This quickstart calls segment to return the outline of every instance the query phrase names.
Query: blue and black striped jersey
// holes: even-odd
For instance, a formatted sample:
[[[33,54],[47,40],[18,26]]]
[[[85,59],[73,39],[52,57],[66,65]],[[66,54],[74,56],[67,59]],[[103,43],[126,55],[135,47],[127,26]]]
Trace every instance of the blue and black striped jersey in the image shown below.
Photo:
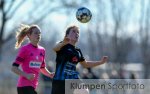
[[[76,70],[76,64],[77,66],[78,62],[81,62],[85,60],[83,56],[81,51],[79,50],[81,49],[79,49],[74,46],[70,44],[68,44],[64,46],[57,52],[56,61],[56,68],[55,75],[53,79],[55,80],[59,80],[72,79],[78,79],[78,72]]]

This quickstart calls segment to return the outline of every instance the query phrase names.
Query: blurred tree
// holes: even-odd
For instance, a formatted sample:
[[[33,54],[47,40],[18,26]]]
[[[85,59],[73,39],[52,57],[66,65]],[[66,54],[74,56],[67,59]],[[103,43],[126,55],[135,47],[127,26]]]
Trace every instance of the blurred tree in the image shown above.
[[[1,20],[0,24],[1,22],[0,35],[0,59],[1,61],[2,47],[2,46],[4,43],[12,38],[12,34],[10,34],[5,40],[4,37],[5,26],[8,20],[12,18],[10,17],[14,17],[12,16],[7,17],[9,16],[7,15],[10,11],[13,5],[15,0],[11,0],[10,2],[11,2],[7,9],[5,8],[6,4],[6,0],[1,0],[0,3],[0,10],[1,16]],[[15,13],[11,14],[12,15]]]
[[[113,20],[114,20],[114,24],[115,26],[114,27],[112,39],[112,49],[114,54],[113,55],[113,59],[112,57],[113,60],[111,61],[115,62],[119,62],[120,52],[118,51],[122,50],[120,48],[122,47],[119,47],[120,41],[118,38],[120,38],[118,36],[119,32],[123,32],[121,30],[122,19],[123,21],[122,17],[123,15],[122,11],[123,12],[122,10],[124,10],[123,7],[122,8],[119,6],[123,6],[121,5],[123,4],[119,1],[115,0],[111,0],[110,4],[111,2],[111,6],[112,10],[111,9]]]
[[[141,15],[139,21],[140,28],[139,29],[139,34],[140,40],[141,52],[143,59],[142,58],[144,65],[144,78],[147,79],[148,79],[148,78],[150,74],[150,72],[149,74],[150,70],[149,66],[150,68],[150,62],[149,64],[150,60],[150,57],[149,59],[150,53],[150,48],[149,50],[150,46],[150,37],[149,39],[150,35],[150,26],[149,28],[150,24],[150,7],[148,6],[149,7],[145,7],[145,5],[146,3],[141,1]],[[150,2],[149,0],[147,4],[149,5],[150,3]]]
[[[129,17],[130,12],[129,9],[130,11],[130,5],[132,5],[132,2],[130,2],[130,4],[127,8],[123,2],[120,1],[122,0],[111,0],[112,15],[114,24],[114,28],[112,32],[113,32],[112,39],[112,49],[114,54],[113,55],[112,61],[114,62],[123,63],[127,61],[126,59],[128,54],[132,48],[132,38],[128,36],[127,32],[129,31],[126,28],[127,24],[129,24],[129,18],[128,19],[127,14]]]

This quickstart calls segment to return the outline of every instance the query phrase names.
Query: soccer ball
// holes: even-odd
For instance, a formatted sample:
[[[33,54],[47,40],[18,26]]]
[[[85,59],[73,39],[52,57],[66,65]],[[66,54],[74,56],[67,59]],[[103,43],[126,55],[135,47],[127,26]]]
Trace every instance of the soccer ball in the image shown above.
[[[87,8],[86,7],[82,7],[78,9],[76,13],[76,17],[78,21],[82,23],[86,23],[90,21],[92,16],[92,15],[91,11]]]

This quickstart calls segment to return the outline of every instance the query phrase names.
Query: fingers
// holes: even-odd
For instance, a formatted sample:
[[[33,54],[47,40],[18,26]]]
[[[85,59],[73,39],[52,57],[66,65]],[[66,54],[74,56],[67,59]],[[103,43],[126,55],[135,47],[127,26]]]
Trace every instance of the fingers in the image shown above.
[[[108,56],[103,56],[104,61],[105,60],[108,60]]]
[[[53,78],[55,74],[54,72],[50,74],[50,77]]]
[[[50,78],[53,78],[54,77],[54,73],[53,75],[52,73]]]
[[[108,56],[103,56],[102,58],[102,62],[105,63],[108,61]]]
[[[70,42],[70,38],[66,37],[65,37],[63,41],[65,44],[69,43]]]

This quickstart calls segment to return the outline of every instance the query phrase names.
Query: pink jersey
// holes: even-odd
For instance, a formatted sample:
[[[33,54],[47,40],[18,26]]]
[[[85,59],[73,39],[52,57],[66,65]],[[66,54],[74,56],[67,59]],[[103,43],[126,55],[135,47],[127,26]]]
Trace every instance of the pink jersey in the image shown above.
[[[21,65],[22,70],[26,73],[30,73],[35,74],[35,79],[31,81],[26,78],[22,76],[20,76],[18,82],[17,86],[20,87],[27,86],[31,86],[35,88],[36,88],[38,84],[38,80],[39,76],[40,68],[44,68],[45,66],[45,49],[43,47],[39,46],[38,47],[34,46],[30,43],[26,45],[21,47],[14,63]]]

